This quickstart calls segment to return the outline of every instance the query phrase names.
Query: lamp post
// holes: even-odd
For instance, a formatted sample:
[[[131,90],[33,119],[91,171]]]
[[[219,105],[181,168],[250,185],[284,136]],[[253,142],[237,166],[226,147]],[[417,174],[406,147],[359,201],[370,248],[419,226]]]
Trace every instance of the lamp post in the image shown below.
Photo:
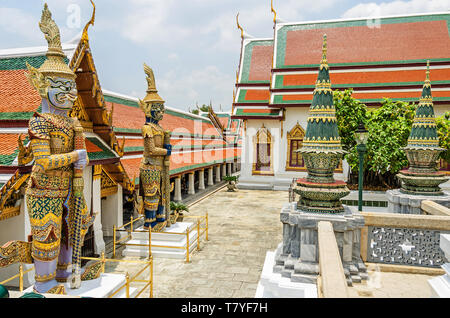
[[[364,125],[361,121],[355,134],[355,137],[357,145],[357,150],[359,157],[359,163],[358,186],[358,191],[359,189],[358,198],[358,211],[362,212],[362,205],[363,199],[362,201],[363,191],[363,180],[364,160],[364,156],[367,150],[367,146],[366,145],[368,137],[368,132]]]

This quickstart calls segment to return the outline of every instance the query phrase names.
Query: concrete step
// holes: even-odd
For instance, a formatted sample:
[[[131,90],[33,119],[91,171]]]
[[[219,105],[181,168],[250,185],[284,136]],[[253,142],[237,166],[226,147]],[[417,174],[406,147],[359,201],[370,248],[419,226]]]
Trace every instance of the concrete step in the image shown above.
[[[186,258],[186,241],[185,238],[183,244],[173,244],[173,242],[158,242],[152,241],[152,245],[176,246],[181,248],[179,248],[152,247],[151,251],[154,257],[172,258],[182,259]],[[148,246],[131,246],[129,245],[123,250],[122,255],[125,256],[148,257]],[[189,250],[191,254],[197,247],[197,238],[194,234],[190,241]],[[127,243],[134,244],[148,244],[148,241],[131,240]]]
[[[138,293],[138,289],[133,287],[130,287],[129,290],[129,298],[134,298]],[[120,292],[113,297],[111,298],[126,298],[126,290],[124,287]]]
[[[66,294],[70,296],[80,297],[97,298],[108,298],[123,285],[127,282],[124,274],[103,273],[99,278],[93,280],[83,281],[81,283],[81,287],[78,289],[70,289],[70,283],[65,283]],[[120,292],[112,298],[125,298],[125,291]],[[130,288],[130,297],[137,294],[137,288]],[[34,286],[31,286],[23,292],[32,292]]]
[[[151,233],[152,241],[181,241],[186,238],[186,235],[174,234],[169,233],[184,233],[188,230],[192,231],[191,234],[192,235],[194,229],[196,234],[197,224],[192,222],[178,222],[170,227],[165,229],[164,232]],[[132,239],[141,240],[148,240],[149,236],[148,231],[144,231],[142,227],[136,229],[132,234]]]

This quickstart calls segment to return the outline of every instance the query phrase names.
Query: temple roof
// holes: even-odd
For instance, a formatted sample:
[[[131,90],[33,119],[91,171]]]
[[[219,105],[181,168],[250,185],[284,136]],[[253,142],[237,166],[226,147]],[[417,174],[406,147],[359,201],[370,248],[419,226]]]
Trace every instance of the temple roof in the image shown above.
[[[160,124],[164,129],[172,131],[171,143],[173,147],[171,159],[171,176],[196,169],[239,158],[241,150],[235,146],[241,137],[241,126],[238,120],[230,120],[230,113],[216,113],[216,118],[224,129],[223,131],[213,124],[207,114],[197,115],[180,110],[169,106],[165,106],[165,114]],[[142,158],[144,149],[141,129],[145,122],[145,115],[139,107],[138,98],[125,95],[106,90],[103,90],[106,108],[112,113],[112,125],[120,142],[124,138],[124,155],[121,162],[129,178],[138,181],[139,171],[139,165]]]
[[[435,103],[446,103],[450,101],[450,38],[449,34],[450,20],[450,13],[436,13],[389,17],[374,19],[354,19],[276,24],[275,33],[274,64],[271,91],[271,107],[305,106],[310,105],[314,88],[315,70],[318,65],[317,57],[320,52],[320,39],[325,32],[328,36],[330,48],[328,54],[329,65],[333,71],[330,76],[334,89],[354,88],[353,97],[368,105],[378,105],[384,97],[396,100],[415,101],[422,88],[423,68],[429,58],[433,75],[433,79]]]
[[[233,103],[233,118],[237,119],[262,118],[270,119],[268,118],[278,119],[282,118],[282,114],[281,110],[271,109],[268,108],[270,97],[270,86],[272,63],[274,47],[274,43],[273,39],[242,39],[240,67],[239,67],[236,85],[236,92]]]

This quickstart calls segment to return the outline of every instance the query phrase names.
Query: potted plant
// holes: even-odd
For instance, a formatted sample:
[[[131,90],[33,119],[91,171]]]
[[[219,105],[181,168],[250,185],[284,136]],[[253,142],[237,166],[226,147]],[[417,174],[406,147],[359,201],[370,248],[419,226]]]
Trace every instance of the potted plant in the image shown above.
[[[234,192],[236,189],[236,183],[238,180],[238,176],[233,176],[227,175],[223,177],[223,180],[228,182],[227,186],[228,190],[226,191],[230,192]]]
[[[173,215],[174,222],[171,223],[179,222],[182,222],[184,218],[184,213],[188,213],[189,211],[188,207],[184,204],[171,201],[170,203],[171,215],[171,219]]]

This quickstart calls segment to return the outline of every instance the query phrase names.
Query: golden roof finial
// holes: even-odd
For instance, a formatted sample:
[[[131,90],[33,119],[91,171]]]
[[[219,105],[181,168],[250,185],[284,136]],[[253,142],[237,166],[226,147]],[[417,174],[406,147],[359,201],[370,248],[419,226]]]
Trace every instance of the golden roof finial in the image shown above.
[[[242,27],[240,26],[238,18],[239,17],[239,13],[237,13],[236,20],[237,26],[240,31],[241,31],[241,38],[242,40],[244,36],[244,32]]]
[[[274,15],[273,21],[275,25],[276,24],[276,20],[277,14],[273,7],[273,0],[271,0],[271,11]]]
[[[95,3],[92,1],[94,0],[90,0],[91,3],[93,7],[93,11],[92,16],[90,20],[85,26],[83,30],[82,36],[82,40],[84,41],[88,41],[89,40],[88,36],[88,32],[87,32],[90,25],[92,25],[93,26],[95,22],[95,16],[96,10]]]
[[[427,60],[427,64],[426,77],[426,81],[430,81],[430,62],[431,61]]]

